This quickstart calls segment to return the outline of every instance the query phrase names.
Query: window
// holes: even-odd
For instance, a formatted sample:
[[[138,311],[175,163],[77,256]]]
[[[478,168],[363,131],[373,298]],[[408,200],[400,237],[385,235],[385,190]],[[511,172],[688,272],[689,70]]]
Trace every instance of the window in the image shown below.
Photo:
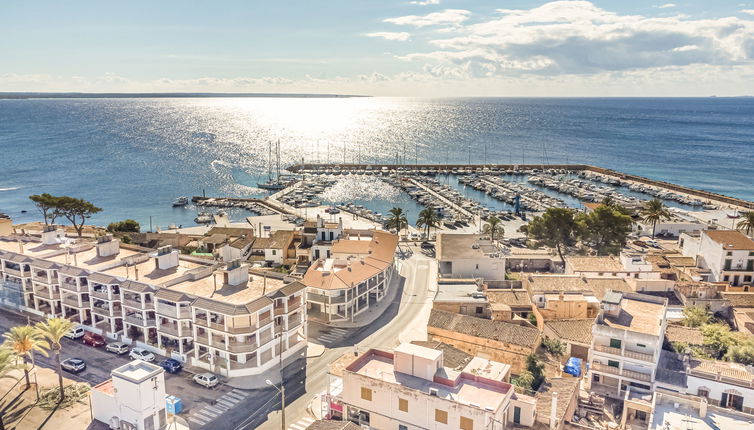
[[[620,349],[621,347],[621,340],[619,339],[610,339],[610,347]]]
[[[440,409],[435,409],[435,421],[440,423],[447,424],[448,422],[448,415],[447,411],[439,410]]]
[[[731,268],[732,260],[730,259],[726,259],[724,262],[724,270],[730,270]]]
[[[477,267],[475,267],[478,271],[479,267],[479,264],[474,265]]]
[[[483,307],[476,307],[476,313],[478,314],[482,314],[483,312]]]
[[[361,388],[361,398],[365,400],[370,401],[372,400],[372,390],[368,388],[362,387]]]
[[[403,412],[408,412],[408,400],[399,398],[398,401],[398,409]]]
[[[619,362],[617,361],[612,360],[608,360],[608,366],[616,368],[620,367],[619,366]]]
[[[747,254],[750,256],[754,256],[754,251],[751,251]]]
[[[749,271],[754,271],[754,260],[751,260],[751,259],[747,261],[746,270]]]
[[[276,255],[276,249],[275,251],[273,248],[272,253],[273,256]]]
[[[726,256],[732,256],[732,251],[728,251],[726,254]]]
[[[706,398],[710,397],[709,396],[709,390],[705,388],[699,388],[698,391],[698,396]]]
[[[408,427],[404,425],[400,425],[399,423],[398,429],[401,430],[408,430]]]
[[[473,420],[469,418],[461,416],[460,419],[459,428],[462,430],[473,430]]]
[[[723,280],[724,281],[726,282],[729,281],[730,278],[729,275],[724,275]]]
[[[637,347],[646,348],[646,345],[644,344],[637,343]]]

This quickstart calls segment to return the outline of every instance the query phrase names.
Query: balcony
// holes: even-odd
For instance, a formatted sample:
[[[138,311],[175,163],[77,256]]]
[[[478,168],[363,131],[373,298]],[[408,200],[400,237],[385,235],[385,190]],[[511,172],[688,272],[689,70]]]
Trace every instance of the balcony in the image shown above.
[[[288,330],[290,330],[298,326],[302,323],[302,318],[300,314],[295,317],[289,319],[288,324]]]
[[[147,309],[147,306],[142,305],[142,303],[140,300],[136,300],[131,298],[125,298],[124,296],[121,300],[122,305],[137,309]]]
[[[620,348],[615,348],[604,345],[595,345],[594,350],[596,351],[624,357],[632,359],[644,361],[652,363],[655,361],[653,355],[632,351],[627,349],[622,351]]]
[[[295,310],[299,307],[301,306],[302,302],[301,297],[299,297],[294,300],[289,300],[287,305],[288,309],[288,313],[289,313]]]
[[[337,304],[346,302],[346,295],[337,296],[333,297],[329,296],[312,293],[307,293],[307,300],[320,303],[330,303]]]
[[[56,284],[58,281],[57,277],[53,277],[50,281],[47,276],[40,276],[35,273],[31,276],[34,281],[46,284]]]
[[[84,300],[80,306],[79,301],[77,298],[69,297],[65,297],[62,299],[62,303],[69,306],[77,308],[89,308],[90,306],[90,301],[86,300]]]
[[[124,322],[134,325],[142,327],[156,327],[155,319],[151,318],[152,319],[144,319],[140,317],[133,315],[128,315],[123,318]]]
[[[88,285],[78,285],[74,282],[68,282],[64,281],[60,283],[60,288],[68,291],[77,292],[88,292]]]
[[[158,332],[170,335],[176,337],[189,337],[187,338],[193,337],[191,327],[183,327],[181,332],[179,332],[179,326],[176,324],[165,323],[161,323],[161,324],[158,328]]]
[[[112,313],[110,311],[108,307],[102,308],[94,306],[92,307],[92,311],[96,314],[111,318],[118,317],[122,316],[122,311],[120,308],[114,309]]]
[[[593,362],[592,369],[599,372],[604,373],[621,376],[645,382],[651,382],[651,374],[644,373],[625,369],[622,370],[616,367],[610,366],[597,362]]]
[[[166,305],[158,302],[155,306],[155,310],[158,314],[166,316],[171,318],[178,319],[191,319],[192,316],[190,307],[184,306],[179,309],[175,306]]]
[[[35,296],[42,298],[53,300],[58,299],[58,294],[47,288],[41,288],[37,287],[34,292]]]
[[[23,271],[6,267],[4,270],[5,273],[19,277],[30,277],[31,273],[29,270],[25,271]]]
[[[120,300],[120,295],[118,294],[113,294],[111,299],[107,291],[103,291],[101,290],[99,291],[93,290],[90,292],[90,296],[99,298],[110,301],[113,300]]]
[[[287,313],[285,307],[286,306],[279,306],[274,308],[274,315],[277,316],[283,315]]]

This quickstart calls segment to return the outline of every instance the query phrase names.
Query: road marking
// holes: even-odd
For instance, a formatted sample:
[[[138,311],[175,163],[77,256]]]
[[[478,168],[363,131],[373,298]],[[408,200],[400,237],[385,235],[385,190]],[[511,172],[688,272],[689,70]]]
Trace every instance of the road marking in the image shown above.
[[[223,400],[230,402],[235,405],[236,404],[240,402],[240,400],[239,399],[227,396],[223,396]]]
[[[309,417],[305,417],[295,423],[289,425],[288,429],[291,430],[303,430],[305,429],[314,422],[314,419],[313,419]]]
[[[238,389],[233,389],[230,393],[235,393],[233,394],[239,395],[245,397],[249,396],[248,395],[248,393],[240,390]]]
[[[218,399],[217,402],[218,403],[223,405],[227,407],[228,409],[234,406],[234,404],[226,400],[222,399]]]
[[[225,412],[225,411],[218,408],[216,408],[213,406],[207,406],[204,408],[212,411],[218,414],[221,414]]]
[[[208,423],[197,418],[193,415],[188,418],[189,420],[197,423],[202,426],[207,424]]]
[[[218,413],[214,412],[212,412],[206,408],[206,407],[199,411],[201,414],[205,414],[215,418],[223,412]]]
[[[207,422],[209,422],[213,420],[213,417],[208,416],[204,415],[204,411],[196,411],[193,416],[198,418]]]
[[[225,394],[225,397],[228,397],[240,400],[242,400],[246,398],[246,395],[242,396],[232,392],[230,392]]]

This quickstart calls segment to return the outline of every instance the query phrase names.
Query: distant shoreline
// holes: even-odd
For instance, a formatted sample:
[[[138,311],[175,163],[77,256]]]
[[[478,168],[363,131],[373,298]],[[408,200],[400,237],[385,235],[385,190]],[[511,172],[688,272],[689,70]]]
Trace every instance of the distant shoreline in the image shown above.
[[[363,95],[331,94],[312,94],[280,93],[94,93],[62,92],[0,92],[0,99],[68,99],[91,98],[342,98],[371,97]]]

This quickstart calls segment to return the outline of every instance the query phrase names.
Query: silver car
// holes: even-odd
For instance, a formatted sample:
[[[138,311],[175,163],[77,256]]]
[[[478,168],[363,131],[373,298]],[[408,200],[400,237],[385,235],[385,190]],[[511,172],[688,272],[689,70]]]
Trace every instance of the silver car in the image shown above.
[[[128,345],[122,342],[114,342],[106,345],[106,351],[115,353],[116,354],[121,355],[129,352]]]
[[[219,384],[220,381],[218,377],[212,373],[206,372],[207,373],[198,374],[193,377],[193,380],[197,383],[208,388],[212,388]]]

